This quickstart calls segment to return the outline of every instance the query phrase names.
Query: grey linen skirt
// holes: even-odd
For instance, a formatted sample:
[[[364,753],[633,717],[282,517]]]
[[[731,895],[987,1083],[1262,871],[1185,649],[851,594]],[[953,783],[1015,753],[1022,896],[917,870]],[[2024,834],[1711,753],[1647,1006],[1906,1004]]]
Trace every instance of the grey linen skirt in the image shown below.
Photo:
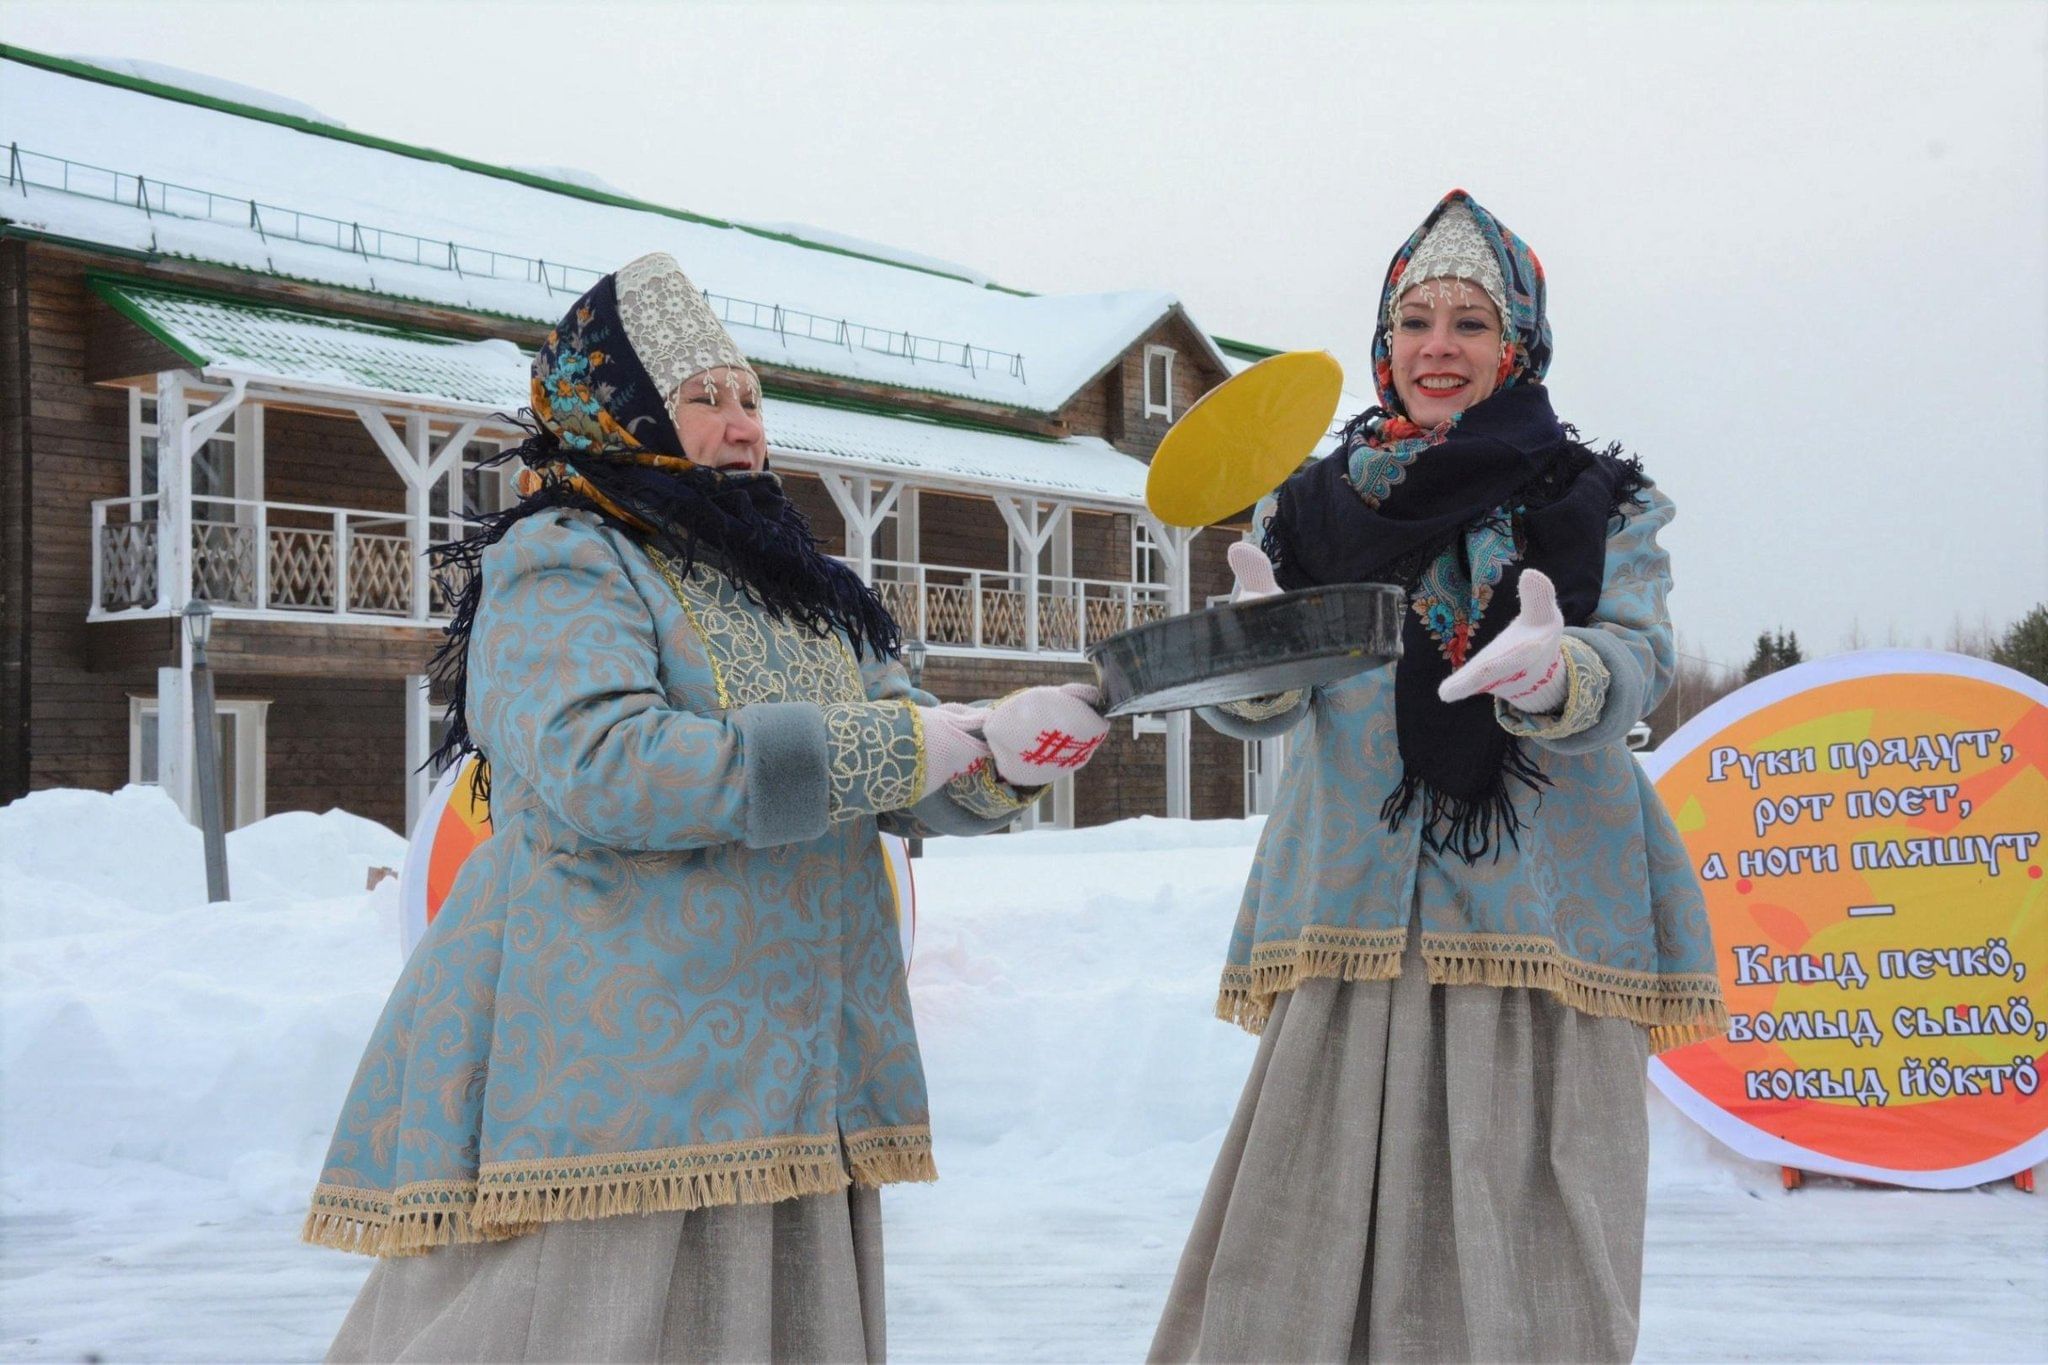
[[[778,1202],[554,1223],[509,1241],[439,1248],[421,1256],[379,1260],[326,1357],[331,1362],[386,1361],[698,1361],[879,1362],[885,1358],[883,1255],[878,1189],[857,1189]]]
[[[1277,1001],[1209,1183],[1152,1344],[1152,1361],[1627,1361],[1636,1343],[1647,1176],[1646,1031],[1631,1021],[1583,1016],[1541,990],[1429,984],[1413,932],[1398,979],[1373,981],[1308,980]]]

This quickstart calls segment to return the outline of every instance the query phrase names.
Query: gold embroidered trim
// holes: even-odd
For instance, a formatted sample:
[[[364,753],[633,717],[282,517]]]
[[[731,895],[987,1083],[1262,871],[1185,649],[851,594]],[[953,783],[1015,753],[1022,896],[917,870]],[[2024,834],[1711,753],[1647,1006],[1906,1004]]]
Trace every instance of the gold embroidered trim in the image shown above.
[[[830,809],[836,819],[899,809],[915,804],[922,792],[921,775],[928,760],[918,736],[919,715],[913,702],[827,702],[820,707],[826,727]]]
[[[1498,697],[1493,700],[1498,723],[1511,734],[1541,740],[1566,738],[1592,728],[1600,719],[1612,678],[1598,651],[1577,637],[1565,635],[1561,644],[1567,677],[1567,693],[1556,715],[1522,712]]]
[[[1546,990],[1571,1007],[1590,1016],[1627,1018],[1649,1029],[1652,1049],[1659,1052],[1723,1033],[1729,1025],[1718,979],[1713,973],[1655,974],[1586,963],[1564,955],[1551,940],[1536,936],[1422,933],[1421,947],[1429,982],[1441,985],[1479,985]],[[1277,995],[1315,977],[1352,981],[1399,977],[1406,930],[1355,930],[1309,925],[1296,940],[1259,945],[1248,967],[1229,967],[1222,973],[1216,1015],[1255,1034],[1262,1031]]]
[[[647,553],[668,585],[692,630],[704,644],[707,662],[712,674],[717,705],[722,709],[731,709],[734,704],[716,650],[712,645],[710,637],[690,600],[683,581],[668,556],[648,546]]]
[[[995,771],[993,761],[984,759],[950,781],[946,788],[948,796],[964,810],[982,820],[1002,819],[1024,810],[1042,797],[1045,787],[1016,788],[1002,781]]]
[[[932,1151],[932,1141],[928,1125],[913,1125],[866,1130],[848,1135],[845,1140],[848,1161],[855,1183],[864,1187],[875,1187],[892,1183],[931,1182],[938,1178]]]
[[[923,798],[929,777],[929,755],[923,709],[912,702],[906,701],[905,705],[909,707],[910,720],[916,751],[916,760],[910,788],[912,794],[910,802],[905,803],[905,808]]]
[[[417,1255],[443,1245],[496,1241],[530,1232],[544,1223],[782,1200],[844,1189],[854,1179],[867,1186],[936,1179],[927,1126],[864,1131],[842,1143],[836,1135],[784,1137],[571,1159],[536,1159],[487,1164],[476,1181],[417,1182],[389,1191],[324,1184],[317,1185],[301,1236],[310,1243],[369,1255]]]
[[[821,636],[796,622],[755,611],[722,573],[700,562],[684,577],[669,558],[650,545],[646,550],[704,648],[718,707],[728,709],[764,701],[802,700],[824,702],[866,700],[859,661],[842,635],[834,629]]]
[[[1254,949],[1249,966],[1225,968],[1216,1011],[1219,1017],[1256,1034],[1262,1031],[1276,996],[1315,976],[1351,981],[1389,979],[1398,976],[1407,936],[1406,930],[1361,930],[1309,925],[1294,940],[1260,945]]]

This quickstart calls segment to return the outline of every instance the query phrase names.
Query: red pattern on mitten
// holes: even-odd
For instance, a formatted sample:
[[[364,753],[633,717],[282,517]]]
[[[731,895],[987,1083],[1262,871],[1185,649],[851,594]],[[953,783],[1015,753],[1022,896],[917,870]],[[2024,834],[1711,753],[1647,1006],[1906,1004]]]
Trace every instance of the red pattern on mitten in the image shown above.
[[[1550,579],[1532,567],[1521,572],[1517,585],[1521,605],[1517,616],[1500,635],[1443,681],[1438,690],[1442,701],[1453,702],[1481,693],[1489,693],[1524,712],[1542,714],[1555,711],[1564,703],[1569,685],[1563,650],[1564,624]]]
[[[1100,692],[1093,685],[1072,683],[1030,688],[1004,700],[990,712],[983,729],[998,775],[1014,786],[1040,786],[1078,771],[1095,753],[1109,732],[1109,723],[1099,714]]]

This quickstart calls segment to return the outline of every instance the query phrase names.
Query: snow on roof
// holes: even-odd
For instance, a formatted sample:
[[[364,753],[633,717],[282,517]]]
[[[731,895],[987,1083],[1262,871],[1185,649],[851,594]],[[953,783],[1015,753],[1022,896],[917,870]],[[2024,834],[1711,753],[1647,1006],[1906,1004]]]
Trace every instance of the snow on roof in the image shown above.
[[[131,280],[94,276],[92,286],[110,304],[212,378],[236,378],[339,397],[416,403],[476,416],[515,412],[527,403],[530,356],[507,340],[467,341],[314,312],[209,296]],[[762,415],[774,450],[801,463],[849,464],[879,473],[915,475],[921,482],[953,482],[1121,505],[1142,503],[1146,465],[1091,436],[1050,440],[936,422],[915,416],[855,410],[770,396]]]
[[[1024,297],[924,258],[720,221],[340,130],[325,131],[218,104],[219,96],[145,90],[90,70],[52,69],[52,58],[0,49],[0,141],[17,146],[0,220],[51,235],[551,324],[599,274],[650,250],[669,250],[722,310],[739,344],[756,362],[1040,412],[1053,412],[1175,306],[1173,295],[1155,291]]]
[[[965,265],[807,224],[792,222],[755,222],[747,225],[762,231],[798,238],[806,241],[892,262],[912,268],[956,277],[986,288],[1001,288],[991,278]]]
[[[415,401],[477,413],[513,412],[527,403],[529,357],[508,341],[466,341],[321,314],[209,297],[122,280],[94,278],[92,287],[113,306],[211,377],[241,377],[291,387]]]
[[[65,60],[156,84],[176,87],[211,99],[238,104],[339,129],[348,127],[344,122],[300,101],[263,89],[158,62],[124,57],[104,57],[88,54],[65,54]]]
[[[1147,465],[1093,437],[1038,439],[990,430],[966,429],[912,417],[821,406],[770,397],[764,403],[763,415],[772,451],[800,457],[819,456],[881,472],[919,475],[918,482],[950,481],[1133,507],[1143,506]]]
[[[506,168],[534,177],[555,181],[603,194],[619,197],[629,197],[627,192],[596,174],[573,167],[555,165],[510,163]]]

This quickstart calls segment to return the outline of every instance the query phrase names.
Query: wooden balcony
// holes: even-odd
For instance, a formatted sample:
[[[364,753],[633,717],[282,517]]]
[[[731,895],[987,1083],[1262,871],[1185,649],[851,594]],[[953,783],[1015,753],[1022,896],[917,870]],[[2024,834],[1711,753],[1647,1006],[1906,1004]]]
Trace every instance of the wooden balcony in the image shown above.
[[[325,618],[362,624],[404,622],[417,625],[445,623],[451,613],[450,583],[417,581],[424,554],[404,513],[194,496],[189,549],[190,597],[224,611],[271,619]],[[161,581],[168,556],[160,534],[156,496],[96,500],[92,505],[93,547],[92,598],[95,618],[161,610]],[[467,523],[459,517],[429,517],[429,534],[438,542],[455,537]]]
[[[190,599],[206,602],[225,617],[367,624],[439,625],[450,618],[452,585],[437,578],[423,586],[416,581],[427,546],[415,543],[411,519],[400,513],[228,498],[194,497],[189,549]],[[1076,656],[1106,636],[1169,615],[1169,588],[1159,585],[877,560],[871,562],[871,580],[905,634],[941,652],[984,655],[1043,654]],[[166,554],[155,496],[101,499],[92,504],[94,620],[161,614]],[[429,533],[438,541],[455,537],[467,523],[459,517],[429,517]]]
[[[874,560],[871,577],[877,592],[899,624],[905,639],[922,639],[928,647],[947,653],[1079,655],[1091,644],[1135,625],[1164,618],[1170,612],[1167,586]]]

